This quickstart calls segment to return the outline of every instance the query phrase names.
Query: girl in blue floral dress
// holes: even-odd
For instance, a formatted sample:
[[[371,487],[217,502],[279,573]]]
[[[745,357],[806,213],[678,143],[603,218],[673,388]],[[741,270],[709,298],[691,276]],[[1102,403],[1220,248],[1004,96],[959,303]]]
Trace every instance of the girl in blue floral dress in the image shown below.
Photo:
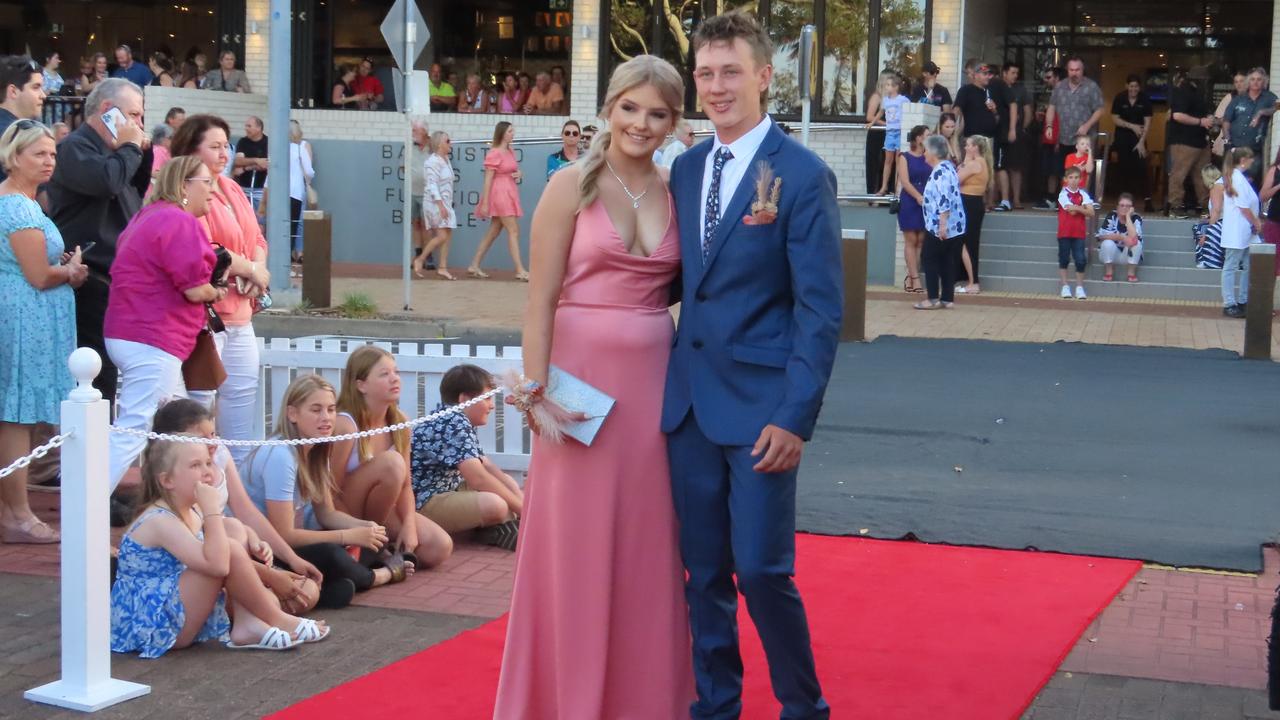
[[[220,493],[213,487],[213,465],[207,448],[199,444],[153,441],[144,453],[142,511],[121,542],[117,577],[112,589],[111,646],[114,652],[139,652],[143,658],[157,658],[172,648],[182,648],[214,638],[225,641],[230,648],[285,650],[305,642],[322,641],[330,632],[325,624],[284,613],[273,593],[260,582],[248,549],[265,547],[236,520],[223,517]],[[234,607],[235,625],[230,624],[225,606],[228,596]],[[260,560],[271,563],[269,548]]]

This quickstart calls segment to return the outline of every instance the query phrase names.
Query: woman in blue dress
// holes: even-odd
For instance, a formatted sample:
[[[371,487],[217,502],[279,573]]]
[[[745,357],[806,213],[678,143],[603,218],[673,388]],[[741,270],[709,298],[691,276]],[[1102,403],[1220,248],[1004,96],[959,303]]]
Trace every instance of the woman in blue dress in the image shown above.
[[[0,136],[0,162],[10,175],[0,185],[0,467],[5,467],[32,451],[32,433],[35,423],[59,424],[60,406],[73,384],[65,363],[75,347],[76,331],[74,290],[87,278],[87,268],[81,261],[79,250],[67,257],[59,230],[34,200],[38,187],[49,180],[55,167],[55,143],[51,130],[35,120],[18,120]],[[34,515],[27,500],[27,472],[25,467],[0,480],[0,542],[51,544],[59,541],[59,534]]]
[[[923,215],[923,194],[932,169],[924,157],[923,140],[930,133],[927,126],[920,125],[912,128],[907,135],[908,149],[898,155],[896,173],[899,189],[899,201],[898,224],[904,238],[904,259],[907,271],[904,281],[904,291],[911,293],[919,293],[924,291],[919,275],[920,258],[925,234],[925,227]]]

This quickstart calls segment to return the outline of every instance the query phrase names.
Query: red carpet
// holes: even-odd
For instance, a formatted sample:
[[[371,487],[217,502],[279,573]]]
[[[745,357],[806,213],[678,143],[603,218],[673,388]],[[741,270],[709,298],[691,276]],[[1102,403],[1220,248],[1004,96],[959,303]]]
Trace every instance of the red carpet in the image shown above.
[[[1103,609],[1141,566],[1135,561],[807,535],[798,536],[798,580],[808,608],[820,678],[835,718],[990,720],[1017,718],[1065,657],[1087,624]],[[505,617],[297,704],[270,717],[277,719],[424,717],[451,720],[486,720],[491,717],[505,627]],[[742,614],[746,720],[777,718],[779,709],[771,694],[763,653],[744,610]]]

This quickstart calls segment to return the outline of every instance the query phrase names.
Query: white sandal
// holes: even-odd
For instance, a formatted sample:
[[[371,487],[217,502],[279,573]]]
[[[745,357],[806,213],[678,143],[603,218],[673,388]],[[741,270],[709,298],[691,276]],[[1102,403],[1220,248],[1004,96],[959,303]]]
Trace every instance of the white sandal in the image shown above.
[[[286,632],[276,627],[269,627],[257,644],[236,644],[230,641],[225,642],[226,647],[233,650],[250,649],[278,651],[289,650],[302,643],[302,640],[296,641]]]
[[[321,629],[316,621],[308,618],[302,618],[299,623],[295,631],[298,644],[319,642],[327,638],[331,631],[330,626],[325,626],[323,630]]]

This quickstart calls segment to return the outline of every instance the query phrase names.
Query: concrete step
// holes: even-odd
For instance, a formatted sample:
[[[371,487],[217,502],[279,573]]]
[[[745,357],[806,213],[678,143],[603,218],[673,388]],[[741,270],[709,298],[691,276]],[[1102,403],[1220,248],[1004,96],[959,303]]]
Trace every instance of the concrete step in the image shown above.
[[[982,232],[982,241],[983,247],[999,245],[1040,245],[1056,249],[1056,224],[1050,228],[1033,231],[1014,229],[998,226],[994,227],[984,221]],[[1181,251],[1194,252],[1194,244],[1188,227],[1185,235],[1168,235],[1144,233],[1143,241],[1146,251]]]
[[[1092,296],[1141,299],[1167,299],[1208,302],[1218,302],[1221,298],[1220,288],[1216,286],[1150,282],[1130,283],[1123,281],[1103,282],[1099,280],[1086,279],[1086,292]],[[985,291],[998,291],[1057,295],[1061,285],[1056,275],[1056,262],[1053,276],[1028,277],[994,276],[983,274],[981,287]]]
[[[1047,260],[1056,262],[1057,252],[1056,240],[1035,244],[1004,244],[988,241],[984,232],[981,247],[981,256],[984,263],[989,258],[993,260],[1033,261],[1043,261]],[[1194,268],[1195,253],[1191,251],[1156,250],[1151,248],[1144,248],[1142,267]],[[1096,260],[1096,251],[1091,248],[1091,263]]]
[[[1057,212],[1025,210],[1002,213],[990,212],[985,214],[984,229],[989,226],[1012,230],[1056,232]],[[1166,218],[1161,216],[1143,215],[1144,233],[1148,235],[1162,235],[1190,237],[1190,228],[1199,220],[1178,220]],[[1103,207],[1105,211],[1098,211],[1099,222],[1111,209]]]
[[[1220,287],[1221,271],[1193,268],[1180,268],[1140,266],[1138,274],[1143,283]],[[1014,261],[988,257],[984,252],[981,258],[980,270],[984,286],[988,277],[1057,277],[1058,266],[1056,258],[1050,261]],[[1093,254],[1086,269],[1086,278],[1102,281],[1104,267]],[[1117,265],[1115,274],[1122,282],[1127,275],[1126,267]],[[1074,266],[1070,269],[1074,275]]]

